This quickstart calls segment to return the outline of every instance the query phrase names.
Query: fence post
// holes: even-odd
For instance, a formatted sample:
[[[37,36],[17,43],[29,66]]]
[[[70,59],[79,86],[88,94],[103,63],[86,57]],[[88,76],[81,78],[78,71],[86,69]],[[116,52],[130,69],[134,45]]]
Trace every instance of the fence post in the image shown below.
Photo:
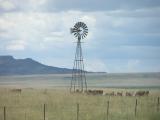
[[[26,111],[25,113],[25,120],[26,120]]]
[[[137,108],[138,102],[136,98],[135,110],[135,116],[137,116]]]
[[[6,107],[4,105],[4,120],[6,120]]]
[[[160,100],[158,96],[157,101],[157,113],[159,110],[159,106]]]
[[[44,103],[44,120],[45,120],[46,112],[45,114],[46,110],[46,105]]]
[[[77,119],[75,120],[79,120],[79,103],[77,103]]]
[[[107,120],[108,120],[109,112],[109,101],[107,101]]]

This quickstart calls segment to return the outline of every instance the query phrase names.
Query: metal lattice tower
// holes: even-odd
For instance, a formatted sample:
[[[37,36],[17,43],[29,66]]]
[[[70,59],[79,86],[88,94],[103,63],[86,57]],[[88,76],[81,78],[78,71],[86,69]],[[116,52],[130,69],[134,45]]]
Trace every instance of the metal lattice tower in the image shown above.
[[[81,44],[81,40],[86,37],[88,33],[88,29],[85,23],[81,22],[79,22],[74,25],[74,28],[71,28],[71,34],[72,32],[77,39],[78,37],[77,43],[75,55],[74,66],[73,64],[72,78],[71,83],[70,92],[83,92],[87,91],[87,85],[85,72],[87,72],[84,69],[83,57]]]

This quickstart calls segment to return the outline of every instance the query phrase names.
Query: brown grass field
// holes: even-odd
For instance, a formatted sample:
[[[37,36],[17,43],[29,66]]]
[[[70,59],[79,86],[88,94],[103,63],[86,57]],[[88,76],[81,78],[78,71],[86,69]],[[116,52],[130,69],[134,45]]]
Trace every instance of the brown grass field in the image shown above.
[[[44,89],[40,88],[38,89],[32,88],[22,88],[21,92],[13,90],[15,88],[10,88],[0,87],[0,120],[4,120],[4,106],[5,108],[5,120],[44,120],[44,103],[45,105],[45,120],[102,120],[156,120],[160,120],[160,106],[158,103],[158,98],[160,95],[160,89],[149,89],[149,95],[140,97],[134,96],[128,97],[130,96],[118,96],[96,95],[91,95],[75,93],[70,93],[68,89]],[[134,92],[139,90],[137,89],[121,89],[109,88],[104,90],[104,92],[118,92],[120,91],[124,93],[126,92]],[[79,106],[79,111],[77,108],[77,103]],[[136,107],[136,98],[137,100],[137,109]],[[109,108],[108,105],[108,100],[109,102]],[[136,109],[136,115],[135,114],[135,110]],[[108,108],[108,113],[107,111]]]

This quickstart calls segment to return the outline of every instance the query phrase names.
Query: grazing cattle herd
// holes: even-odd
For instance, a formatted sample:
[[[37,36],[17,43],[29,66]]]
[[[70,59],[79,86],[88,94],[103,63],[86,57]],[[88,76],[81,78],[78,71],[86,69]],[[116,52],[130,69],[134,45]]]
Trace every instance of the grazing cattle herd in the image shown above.
[[[119,91],[121,92],[117,91],[119,92],[112,91],[108,92],[101,90],[89,90],[85,92],[89,95],[98,95],[113,96],[148,96],[149,95],[149,91],[141,91],[143,90],[139,91],[134,91],[136,92],[130,91],[132,92],[124,91]]]
[[[149,95],[149,91],[143,91],[145,90],[137,91],[129,91],[131,92],[125,91],[116,91],[118,92],[114,91],[108,91],[108,92],[101,90],[87,90],[85,93],[88,95],[98,95],[113,96],[148,96]],[[22,90],[23,89],[11,89],[11,92],[21,94]],[[80,93],[80,91],[78,90],[76,90],[76,93]],[[46,88],[45,91],[46,93]]]

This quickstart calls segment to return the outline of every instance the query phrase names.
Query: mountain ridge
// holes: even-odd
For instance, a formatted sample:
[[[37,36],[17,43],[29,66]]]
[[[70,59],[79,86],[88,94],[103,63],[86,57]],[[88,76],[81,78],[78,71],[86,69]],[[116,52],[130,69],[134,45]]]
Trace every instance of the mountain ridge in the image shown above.
[[[20,59],[16,59],[12,56],[8,55],[3,55],[5,56],[0,56],[0,75],[21,75],[38,74],[63,74],[72,73],[72,69],[65,68],[61,68],[52,66],[45,65],[41,63],[30,58]]]

